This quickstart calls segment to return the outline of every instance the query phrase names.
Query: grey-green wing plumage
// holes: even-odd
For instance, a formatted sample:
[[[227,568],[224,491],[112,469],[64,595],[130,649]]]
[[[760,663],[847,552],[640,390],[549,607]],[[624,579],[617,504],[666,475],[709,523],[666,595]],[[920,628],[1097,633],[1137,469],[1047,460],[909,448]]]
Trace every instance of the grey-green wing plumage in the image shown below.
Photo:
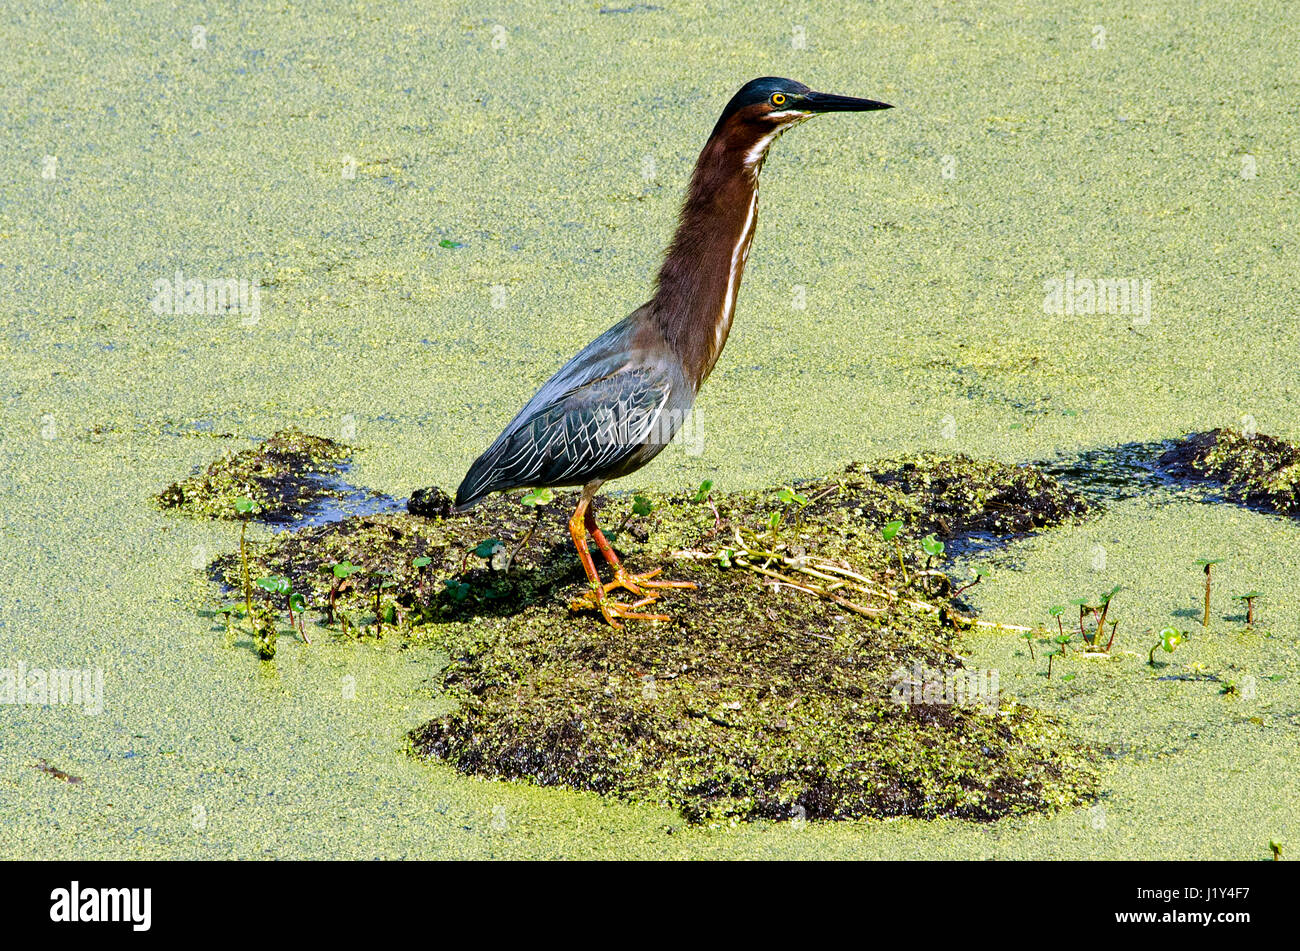
[[[639,354],[632,346],[635,313],[601,335],[561,368],[535,395],[471,467],[457,491],[456,509],[465,510],[490,493],[518,487],[573,486],[615,477],[643,466],[670,441],[694,397],[675,362]]]

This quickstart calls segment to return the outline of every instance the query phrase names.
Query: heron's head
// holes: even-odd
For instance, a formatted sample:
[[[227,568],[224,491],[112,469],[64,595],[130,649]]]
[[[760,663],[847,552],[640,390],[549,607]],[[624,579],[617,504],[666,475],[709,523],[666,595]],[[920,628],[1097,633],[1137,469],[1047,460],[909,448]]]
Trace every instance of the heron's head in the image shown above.
[[[732,143],[746,149],[746,164],[760,163],[772,141],[785,129],[820,113],[835,112],[870,111],[891,108],[890,104],[875,100],[818,92],[797,81],[775,77],[763,77],[746,82],[727,104],[712,133],[713,137],[724,136]]]

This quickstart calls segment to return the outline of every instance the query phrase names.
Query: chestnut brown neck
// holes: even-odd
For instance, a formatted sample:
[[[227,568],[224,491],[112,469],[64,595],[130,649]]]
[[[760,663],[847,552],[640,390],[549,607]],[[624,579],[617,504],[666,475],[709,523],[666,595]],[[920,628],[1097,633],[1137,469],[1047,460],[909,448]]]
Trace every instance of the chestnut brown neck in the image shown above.
[[[707,142],[697,161],[680,215],[678,228],[659,271],[651,311],[665,339],[681,360],[688,378],[698,387],[710,373],[725,344],[756,223],[758,178],[767,147],[780,131],[774,124],[738,120],[722,123]]]

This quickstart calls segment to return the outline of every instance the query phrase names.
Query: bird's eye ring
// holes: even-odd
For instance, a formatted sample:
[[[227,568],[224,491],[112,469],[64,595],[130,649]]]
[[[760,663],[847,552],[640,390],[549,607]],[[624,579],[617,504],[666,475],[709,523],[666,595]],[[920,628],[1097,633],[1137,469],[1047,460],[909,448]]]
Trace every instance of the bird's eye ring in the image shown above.
[[[784,105],[787,97],[781,93],[774,93],[771,98],[772,105],[779,106]]]

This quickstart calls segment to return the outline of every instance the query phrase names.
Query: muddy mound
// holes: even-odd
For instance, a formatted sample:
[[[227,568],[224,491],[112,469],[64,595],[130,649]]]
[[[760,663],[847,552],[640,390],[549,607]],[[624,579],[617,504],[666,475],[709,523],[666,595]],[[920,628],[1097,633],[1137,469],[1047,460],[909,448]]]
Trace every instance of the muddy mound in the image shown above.
[[[929,618],[901,610],[876,625],[839,612],[832,602],[762,593],[738,574],[691,574],[708,591],[697,605],[674,600],[672,625],[629,624],[622,630],[535,623],[512,630],[507,638],[457,657],[444,675],[444,686],[464,699],[460,709],[411,733],[416,753],[442,758],[466,773],[575,788],[676,807],[688,819],[832,819],[903,816],[987,819],[1078,803],[1091,786],[1081,755],[1054,721],[999,698],[995,677],[965,669],[952,650],[951,634]]]
[[[1159,464],[1178,477],[1221,484],[1228,497],[1238,502],[1285,514],[1300,514],[1300,446],[1279,438],[1262,434],[1250,436],[1236,430],[1217,429],[1188,436],[1162,455]]]
[[[165,488],[153,498],[162,508],[174,508],[194,517],[234,519],[240,517],[235,507],[235,500],[244,497],[255,502],[260,520],[272,523],[289,522],[322,499],[340,494],[339,490],[321,476],[338,474],[352,455],[351,447],[327,438],[309,435],[293,427],[277,432],[256,448],[229,452],[200,472]]]
[[[906,498],[906,508],[915,521],[941,537],[980,532],[1004,536],[1022,534],[1086,515],[1089,507],[1082,496],[1033,466],[1015,466],[989,460],[975,460],[961,454],[946,457],[926,453],[913,459],[891,460],[849,466],[844,476],[854,490],[871,493],[875,485],[890,489]]]
[[[1086,757],[1050,718],[999,696],[995,672],[967,670],[956,651],[961,631],[973,622],[949,603],[953,588],[934,542],[975,530],[1005,535],[1079,516],[1087,508],[1083,500],[1033,469],[928,454],[887,463],[853,464],[838,474],[767,491],[723,493],[706,484],[694,493],[598,497],[597,515],[630,570],[695,582],[699,590],[665,592],[652,606],[672,619],[610,628],[597,613],[570,606],[589,590],[565,526],[577,493],[558,493],[550,500],[496,495],[466,515],[450,515],[445,493],[432,488],[413,495],[411,512],[360,517],[285,533],[250,547],[250,577],[278,576],[348,635],[409,638],[441,646],[450,657],[439,687],[459,702],[456,711],[411,732],[412,749],[471,774],[574,788],[675,807],[691,820],[947,816],[981,820],[1078,803],[1094,788]],[[243,567],[237,554],[218,560],[215,571],[238,591]],[[253,591],[270,610],[275,595]],[[900,522],[888,541],[881,528]]]

